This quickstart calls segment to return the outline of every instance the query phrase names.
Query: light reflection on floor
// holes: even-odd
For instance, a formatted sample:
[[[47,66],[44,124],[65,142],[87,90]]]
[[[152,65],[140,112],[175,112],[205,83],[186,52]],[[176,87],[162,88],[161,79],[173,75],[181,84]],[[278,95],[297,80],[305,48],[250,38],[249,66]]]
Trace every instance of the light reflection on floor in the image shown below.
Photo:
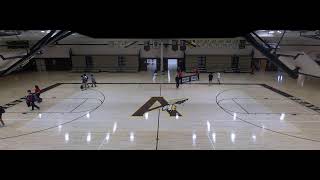
[[[134,149],[241,149],[320,149],[320,120],[319,113],[311,110],[266,88],[256,85],[226,85],[184,84],[177,90],[174,84],[149,84],[101,84],[96,88],[92,88],[86,91],[80,91],[79,84],[65,84],[57,87],[43,94],[44,100],[39,111],[30,112],[26,107],[25,102],[8,109],[4,117],[7,126],[0,128],[0,149]],[[186,103],[177,106],[177,111],[183,115],[170,117],[168,112],[155,110],[146,113],[141,117],[130,116],[151,97],[160,95],[160,88],[162,97],[168,100],[178,98],[190,98]],[[277,77],[271,85],[280,89],[288,89],[294,85],[299,86],[294,81],[286,80],[287,85],[277,86]],[[158,76],[156,81],[168,82],[168,74]],[[309,92],[301,92],[297,89],[292,91],[294,95],[304,95]],[[227,75],[221,75],[224,81],[232,82]],[[126,82],[118,76],[118,82]],[[248,83],[248,81],[238,80],[238,82]],[[307,80],[304,87],[309,86]],[[6,90],[1,88],[0,92]],[[170,72],[170,76],[175,74]],[[311,89],[310,94],[314,93]]]

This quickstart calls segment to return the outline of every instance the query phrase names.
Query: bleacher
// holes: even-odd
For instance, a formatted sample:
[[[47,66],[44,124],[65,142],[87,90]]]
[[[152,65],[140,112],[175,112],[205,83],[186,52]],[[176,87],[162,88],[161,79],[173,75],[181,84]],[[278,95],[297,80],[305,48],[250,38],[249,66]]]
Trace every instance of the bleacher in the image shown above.
[[[72,72],[84,72],[86,69],[86,63],[85,56],[72,56],[71,61],[72,59]]]
[[[242,72],[251,72],[252,70],[251,64],[252,62],[252,57],[250,56],[239,56],[239,71]]]
[[[251,64],[252,62],[252,56],[248,55],[235,56],[227,55],[209,55],[205,56],[205,68],[204,66],[201,72],[252,72]],[[186,72],[192,72],[193,68],[197,67],[200,68],[199,65],[199,61],[200,55],[189,55],[187,56],[186,57],[186,63],[185,61],[186,67]],[[234,58],[238,60],[233,62]]]
[[[121,66],[120,65],[121,72],[138,72],[139,66],[139,60],[138,56],[124,56],[123,62]]]
[[[206,64],[207,72],[224,72],[231,69],[231,56],[229,55],[216,55],[214,56],[207,56],[206,60]]]
[[[198,58],[199,56],[188,55],[187,57],[186,55],[185,64],[186,72],[192,72],[194,68],[198,66]]]
[[[95,55],[97,56],[92,56],[92,63],[90,66],[86,61],[86,57],[84,56],[72,56],[72,72],[138,72],[139,63],[139,59],[138,56],[134,55],[127,55],[123,56],[113,55]]]

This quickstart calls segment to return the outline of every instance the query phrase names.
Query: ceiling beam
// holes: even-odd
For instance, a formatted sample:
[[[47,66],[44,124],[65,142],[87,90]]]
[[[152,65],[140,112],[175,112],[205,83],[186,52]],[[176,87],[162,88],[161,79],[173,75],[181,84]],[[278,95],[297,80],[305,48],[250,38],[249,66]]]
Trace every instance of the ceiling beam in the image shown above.
[[[258,42],[251,34],[247,34],[245,37],[248,42],[252,44],[253,48],[254,47],[270,60],[271,62],[279,68],[286,72],[292,78],[297,79],[298,77],[298,73],[297,69],[293,70],[292,70],[285,65],[285,64],[280,61],[278,56],[275,54],[271,53],[271,49],[266,47]]]
[[[31,48],[30,52],[15,63],[5,70],[1,72],[1,76],[9,74],[19,68],[21,68],[31,60],[42,48],[46,47],[46,46],[58,41],[59,40],[66,37],[65,35],[69,33],[66,31],[61,31],[55,34],[54,35],[55,30],[53,30],[44,37],[39,41]]]
[[[125,46],[124,48],[127,48],[137,43],[139,41],[135,41]]]

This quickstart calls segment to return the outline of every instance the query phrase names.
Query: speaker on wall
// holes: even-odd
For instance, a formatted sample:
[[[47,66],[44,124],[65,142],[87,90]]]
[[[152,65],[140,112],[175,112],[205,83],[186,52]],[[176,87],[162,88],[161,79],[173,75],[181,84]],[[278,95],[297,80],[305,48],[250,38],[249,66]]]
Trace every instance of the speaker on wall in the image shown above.
[[[185,51],[186,49],[186,45],[185,40],[180,40],[180,49],[181,51]]]
[[[159,47],[159,43],[157,41],[153,41],[153,48],[158,48]]]
[[[245,49],[246,40],[240,40],[239,45],[239,49]]]
[[[150,49],[150,42],[149,41],[145,41],[144,44],[144,49],[145,51],[149,51]]]
[[[178,41],[176,40],[172,40],[172,49],[173,51],[177,51],[178,49]]]

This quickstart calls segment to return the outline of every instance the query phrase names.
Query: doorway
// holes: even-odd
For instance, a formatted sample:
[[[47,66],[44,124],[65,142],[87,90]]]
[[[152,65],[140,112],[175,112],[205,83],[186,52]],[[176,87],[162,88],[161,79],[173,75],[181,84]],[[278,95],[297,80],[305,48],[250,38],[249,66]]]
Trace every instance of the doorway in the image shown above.
[[[172,72],[173,71],[177,71],[178,66],[177,63],[178,65],[178,60],[176,59],[168,59],[168,70]]]
[[[172,78],[173,80],[176,75],[176,73],[178,69],[178,59],[174,59],[168,58],[166,62],[167,62],[167,72],[168,74],[167,75],[169,84],[170,83]],[[165,66],[165,63],[164,64]]]

